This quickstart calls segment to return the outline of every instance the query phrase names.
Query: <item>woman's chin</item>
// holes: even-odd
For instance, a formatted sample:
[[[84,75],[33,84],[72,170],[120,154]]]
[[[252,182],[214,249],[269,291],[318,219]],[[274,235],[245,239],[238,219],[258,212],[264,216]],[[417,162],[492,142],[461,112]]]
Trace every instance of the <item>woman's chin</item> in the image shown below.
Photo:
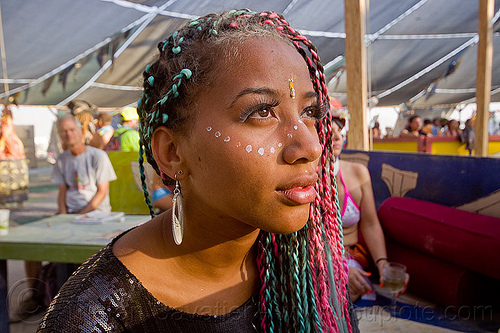
[[[306,224],[309,218],[309,214],[305,215],[307,216],[301,217],[297,217],[296,219],[290,220],[283,220],[279,225],[275,225],[268,227],[270,228],[261,229],[275,234],[288,234],[301,230]]]

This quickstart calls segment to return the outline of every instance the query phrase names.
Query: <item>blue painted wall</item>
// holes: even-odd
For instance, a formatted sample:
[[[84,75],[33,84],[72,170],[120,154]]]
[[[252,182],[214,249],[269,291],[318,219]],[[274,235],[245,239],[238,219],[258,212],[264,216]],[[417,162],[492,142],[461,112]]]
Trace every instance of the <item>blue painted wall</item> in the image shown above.
[[[405,197],[420,199],[448,206],[458,206],[491,194],[496,191],[500,191],[500,158],[488,158],[461,156],[434,155],[419,153],[403,153],[374,151],[370,152],[351,150],[344,150],[342,154],[346,155],[356,153],[361,153],[369,156],[368,167],[371,175],[375,201],[377,209],[384,200],[390,197],[389,189],[381,178],[382,164],[387,164],[395,168],[418,173],[417,187],[406,193]]]

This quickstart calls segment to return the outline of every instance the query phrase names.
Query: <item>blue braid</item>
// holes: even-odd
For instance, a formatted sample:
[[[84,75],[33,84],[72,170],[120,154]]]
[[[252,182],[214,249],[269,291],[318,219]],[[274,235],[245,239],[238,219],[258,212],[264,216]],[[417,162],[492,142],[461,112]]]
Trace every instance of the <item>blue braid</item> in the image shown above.
[[[304,332],[312,332],[311,325],[309,314],[310,316],[309,300],[314,301],[314,297],[311,297],[311,294],[308,294],[308,279],[307,281],[309,275],[308,270],[308,264],[307,260],[308,256],[308,251],[306,243],[304,236],[307,235],[307,231],[305,233],[303,229],[307,230],[307,224],[304,228],[298,232],[298,237],[297,242],[300,238],[301,241],[297,243],[300,255],[297,265],[300,270],[300,282],[301,288],[299,298],[303,300],[302,304],[303,308],[303,312],[307,318],[304,318]]]
[[[273,262],[272,253],[272,248],[268,245],[272,245],[271,239],[271,235],[267,232],[263,241],[266,243],[262,245],[265,256],[265,264],[264,264],[266,268],[265,273],[263,280],[263,284],[265,287],[265,296],[267,304],[266,309],[267,313],[267,317],[269,324],[269,332],[274,332],[274,308],[278,309],[277,303],[275,300],[276,296],[274,292],[276,288],[271,288],[269,281],[275,281],[275,277],[273,275],[272,277],[273,269],[270,267]],[[272,291],[274,295],[271,295]]]
[[[177,83],[172,84],[172,88],[168,91],[162,99],[157,102],[157,104],[163,105],[168,99],[170,95],[174,98],[175,98],[179,96],[178,89],[178,85],[179,87],[182,82],[182,78],[184,77],[188,80],[192,75],[192,71],[186,68],[180,71],[180,74],[176,75],[173,79],[174,81],[177,80]]]
[[[290,314],[290,310],[287,305],[291,305],[288,301],[289,284],[288,275],[288,262],[289,252],[288,243],[284,235],[275,235],[279,240],[280,259],[281,263],[280,280],[281,293],[282,311],[281,315],[283,323],[286,325],[289,321]],[[287,331],[291,328],[289,327],[282,327]]]
[[[301,299],[301,292],[302,288],[301,281],[299,277],[299,250],[297,238],[297,232],[296,232],[288,236],[290,243],[290,249],[291,249],[289,258],[291,259],[290,270],[289,276],[294,279],[290,283],[292,291],[292,304],[296,304],[296,308],[292,311],[294,324],[294,329],[300,328],[299,329],[300,332],[305,332],[304,320],[304,310],[303,303],[306,299]]]
[[[138,158],[140,172],[141,182],[143,191],[145,198],[146,203],[148,206],[151,217],[154,218],[155,216],[152,204],[151,203],[149,197],[149,195],[146,184],[146,180],[145,173],[143,156],[144,150],[143,151],[143,146],[141,143],[139,153],[139,160]]]

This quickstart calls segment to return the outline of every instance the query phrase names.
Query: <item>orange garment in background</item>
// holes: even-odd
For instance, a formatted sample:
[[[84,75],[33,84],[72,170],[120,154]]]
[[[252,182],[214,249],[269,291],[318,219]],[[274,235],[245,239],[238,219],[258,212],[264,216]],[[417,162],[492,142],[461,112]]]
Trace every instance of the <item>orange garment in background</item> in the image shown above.
[[[1,133],[0,138],[0,159],[17,159],[26,157],[24,151],[24,146],[22,142],[16,133],[14,124],[13,123],[13,119],[11,115],[3,115],[0,120]]]

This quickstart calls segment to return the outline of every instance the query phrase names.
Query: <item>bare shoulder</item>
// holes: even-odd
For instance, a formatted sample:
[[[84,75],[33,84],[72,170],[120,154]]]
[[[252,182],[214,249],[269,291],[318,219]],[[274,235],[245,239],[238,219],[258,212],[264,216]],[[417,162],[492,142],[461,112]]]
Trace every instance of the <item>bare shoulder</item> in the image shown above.
[[[162,215],[160,215],[125,234],[117,240],[113,245],[113,252],[115,256],[121,260],[127,257],[134,256],[140,253],[150,253],[156,244],[160,243],[162,242],[156,239],[161,235],[161,223]]]
[[[342,172],[343,175],[348,176],[354,177],[359,179],[363,179],[367,177],[369,177],[369,173],[368,169],[364,164],[357,162],[355,162],[340,160],[340,168]]]

